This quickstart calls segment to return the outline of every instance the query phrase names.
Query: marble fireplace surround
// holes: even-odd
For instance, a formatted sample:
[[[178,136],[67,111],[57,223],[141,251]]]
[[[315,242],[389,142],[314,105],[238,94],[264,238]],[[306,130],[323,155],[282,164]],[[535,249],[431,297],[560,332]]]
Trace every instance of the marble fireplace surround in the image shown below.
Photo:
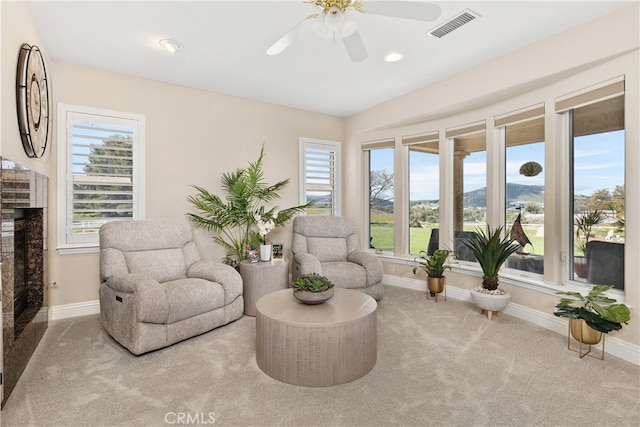
[[[48,294],[46,285],[48,282],[47,215],[48,177],[33,171],[10,160],[1,158],[0,194],[1,230],[0,256],[2,280],[3,347],[2,362],[3,382],[2,405],[6,401],[45,332],[48,324]],[[26,284],[27,307],[18,318],[14,320],[14,251],[15,247],[14,234],[15,218],[17,213],[24,218],[26,226],[26,258],[25,267],[28,272]]]

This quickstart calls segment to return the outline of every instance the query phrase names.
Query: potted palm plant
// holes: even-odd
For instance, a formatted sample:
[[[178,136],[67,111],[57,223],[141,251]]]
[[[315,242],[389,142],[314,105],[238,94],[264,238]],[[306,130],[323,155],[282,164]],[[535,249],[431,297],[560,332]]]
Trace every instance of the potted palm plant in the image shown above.
[[[569,330],[572,337],[581,343],[591,345],[599,343],[602,338],[602,334],[621,329],[623,323],[627,324],[631,317],[629,308],[624,304],[620,303],[604,294],[611,289],[612,285],[594,285],[586,296],[576,292],[557,292],[564,296],[556,306],[555,316],[569,318]],[[585,355],[581,353],[581,357]]]
[[[446,278],[444,275],[444,269],[451,269],[450,265],[444,265],[450,255],[454,252],[447,249],[436,249],[431,256],[428,256],[426,251],[420,251],[419,255],[413,260],[419,264],[413,268],[413,275],[419,270],[424,270],[427,276],[426,279],[428,296],[436,297],[436,294],[443,292],[446,282]]]
[[[263,170],[263,161],[265,153],[263,144],[257,161],[249,163],[248,167],[225,173],[221,176],[221,188],[227,195],[219,196],[199,186],[193,186],[197,191],[196,195],[187,198],[199,212],[186,215],[199,226],[215,233],[214,240],[227,251],[223,262],[236,268],[246,256],[247,248],[254,248],[266,240],[266,234],[274,228],[285,224],[297,214],[302,212],[314,202],[279,210],[277,206],[265,210],[265,205],[279,198],[279,191],[286,187],[290,180],[286,179],[271,185],[265,182]],[[261,226],[264,222],[269,224],[268,230]]]
[[[503,225],[492,229],[487,224],[486,231],[479,228],[469,237],[462,242],[471,251],[483,270],[483,284],[471,290],[471,298],[483,314],[486,312],[490,321],[494,311],[498,316],[509,302],[511,295],[499,287],[499,272],[502,266],[511,255],[518,251],[520,245],[513,239],[509,237],[509,233],[503,233]]]
[[[587,278],[587,269],[588,269],[585,256],[586,254],[586,246],[593,236],[593,227],[603,222],[607,216],[601,210],[595,209],[578,214],[575,219],[576,231],[576,242],[575,246],[578,252],[574,255],[574,270],[576,275],[581,278]],[[577,253],[581,253],[581,255],[577,255]]]

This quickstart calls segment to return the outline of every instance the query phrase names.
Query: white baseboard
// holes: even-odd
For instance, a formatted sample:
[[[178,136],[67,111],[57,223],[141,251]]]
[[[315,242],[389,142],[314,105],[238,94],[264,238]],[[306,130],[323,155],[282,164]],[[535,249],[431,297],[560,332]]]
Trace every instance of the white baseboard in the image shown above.
[[[566,336],[567,332],[567,324],[566,320],[558,318],[552,314],[533,309],[516,303],[510,303],[504,313],[529,322],[541,327]],[[606,337],[606,353],[613,355],[636,365],[640,365],[640,346],[628,342],[615,337]],[[426,287],[423,280],[406,278],[390,275],[384,275],[383,279],[383,283],[387,285],[405,288],[419,291],[426,292]],[[468,289],[458,288],[447,284],[447,297],[464,301],[471,302],[471,298]],[[595,346],[595,348],[601,347],[601,345]]]
[[[99,300],[91,301],[53,306],[50,307],[48,313],[48,320],[51,321],[74,317],[96,314],[100,313]]]

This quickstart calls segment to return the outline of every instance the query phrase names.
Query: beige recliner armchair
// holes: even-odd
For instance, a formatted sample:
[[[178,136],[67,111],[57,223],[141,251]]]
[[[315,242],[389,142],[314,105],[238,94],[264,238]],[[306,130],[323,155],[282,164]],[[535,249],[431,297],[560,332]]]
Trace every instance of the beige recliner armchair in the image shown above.
[[[381,261],[372,253],[360,250],[359,240],[356,234],[354,222],[346,217],[326,216],[296,216],[293,221],[292,253],[293,257],[293,281],[302,274],[317,273],[327,277],[338,287],[362,291],[379,301],[383,296],[383,266]]]
[[[161,348],[229,323],[241,317],[243,313],[242,280],[238,272],[231,267],[218,262],[202,260],[193,239],[192,229],[186,220],[167,219],[163,220],[147,220],[117,221],[104,224],[99,230],[100,244],[100,305],[102,325],[113,338],[133,353],[138,354]]]

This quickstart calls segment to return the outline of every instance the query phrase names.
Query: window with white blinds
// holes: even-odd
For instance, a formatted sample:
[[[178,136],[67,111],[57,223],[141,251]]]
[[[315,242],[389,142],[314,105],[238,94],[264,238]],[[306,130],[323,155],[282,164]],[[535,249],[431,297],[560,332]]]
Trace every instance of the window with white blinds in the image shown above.
[[[60,128],[65,130],[60,147],[59,176],[64,178],[61,182],[59,207],[62,211],[59,216],[59,248],[79,248],[94,247],[98,245],[98,231],[101,225],[110,221],[140,218],[142,202],[141,167],[143,140],[144,117],[132,114],[67,106],[60,106],[64,109],[59,116],[64,122]]]
[[[300,199],[301,205],[310,201],[315,201],[313,206],[307,210],[307,215],[340,215],[340,172],[339,168],[340,160],[340,142],[328,141],[305,138],[300,138]]]

